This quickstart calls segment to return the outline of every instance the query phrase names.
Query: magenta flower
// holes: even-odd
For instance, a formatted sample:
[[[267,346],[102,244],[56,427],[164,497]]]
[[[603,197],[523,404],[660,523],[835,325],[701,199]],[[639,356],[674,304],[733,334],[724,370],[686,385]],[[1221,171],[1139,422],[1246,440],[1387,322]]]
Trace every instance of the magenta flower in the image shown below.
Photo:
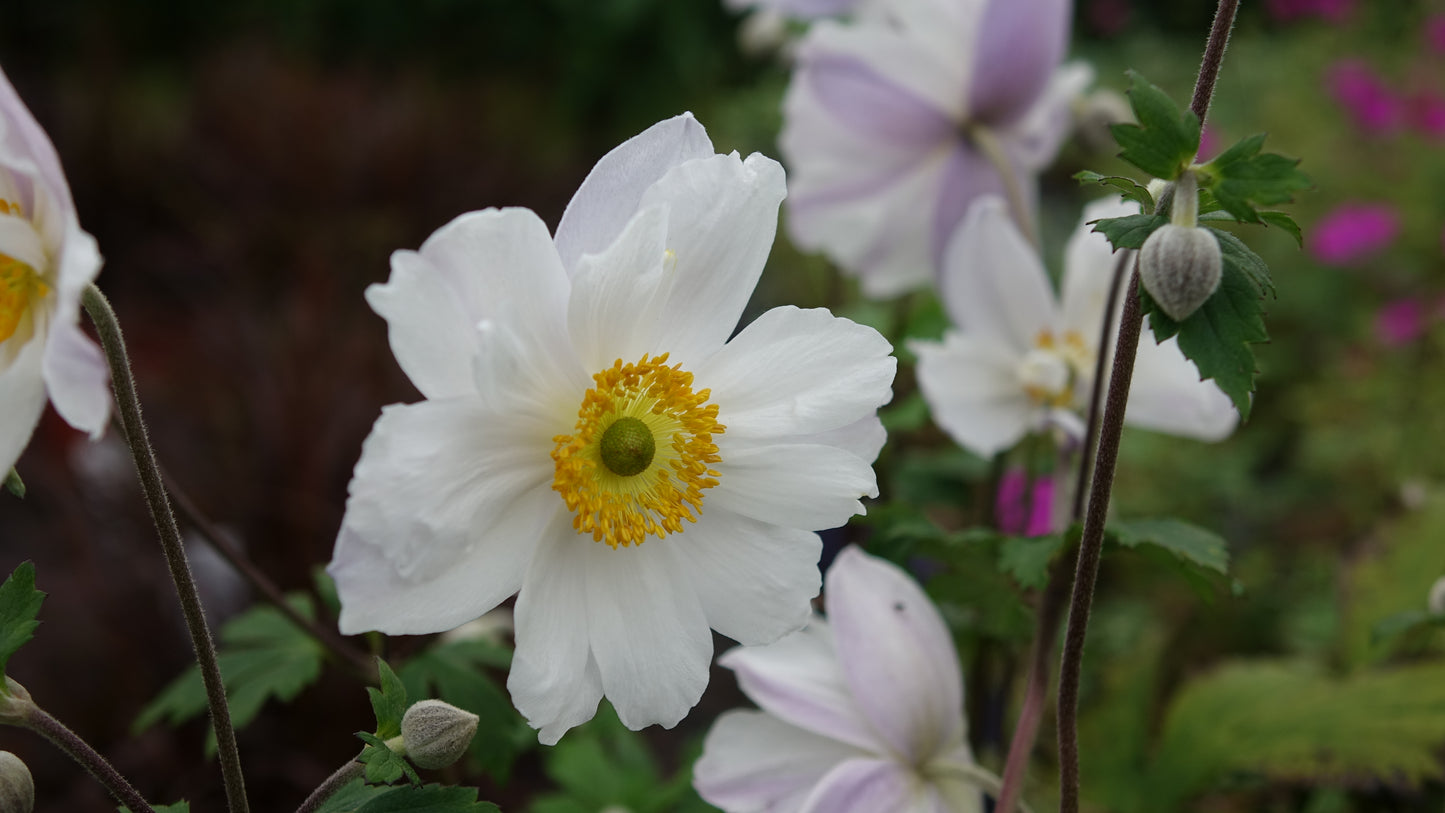
[[[1428,19],[1425,26],[1425,34],[1428,47],[1437,54],[1445,54],[1445,15],[1435,15]]]
[[[1409,116],[1413,128],[1422,135],[1437,139],[1445,138],[1445,98],[1436,92],[1425,90],[1412,95],[1410,99]]]
[[[976,766],[966,741],[961,670],[948,628],[919,586],[897,567],[851,546],[840,553],[826,576],[827,621],[815,619],[808,627],[768,646],[734,648],[718,659],[720,664],[736,671],[740,687],[762,710],[732,710],[719,717],[705,739],[704,752],[694,768],[694,785],[704,799],[730,813],[888,813],[910,811],[981,813],[984,804],[976,785],[984,774]]]
[[[1006,534],[1029,536],[1043,535],[1052,532],[1052,508],[1054,496],[1054,479],[1046,474],[1030,480],[1025,470],[1011,469],[1005,473],[1000,482],[996,499],[996,517],[999,530]]]
[[[1068,42],[1070,0],[927,0],[871,10],[849,25],[827,20],[816,23],[800,44],[796,68],[786,96],[780,146],[789,165],[788,227],[797,246],[825,253],[849,274],[860,276],[866,295],[887,298],[930,283],[947,239],[970,204],[982,194],[1004,194],[1005,183],[982,145],[992,143],[1027,195],[1034,174],[1051,161],[1071,124],[1071,103],[1089,82],[1092,71],[1081,65],[1058,67]]]
[[[1307,241],[1308,252],[1318,261],[1330,265],[1346,265],[1364,258],[1388,246],[1399,232],[1399,218],[1393,207],[1385,203],[1369,204],[1350,203],[1341,205],[1317,222]]]
[[[1364,62],[1357,60],[1345,60],[1335,64],[1327,73],[1327,81],[1332,95],[1347,111],[1357,127],[1368,133],[1381,134],[1397,130],[1404,119],[1405,109],[1403,100]]]
[[[1413,342],[1423,334],[1426,326],[1425,306],[1417,299],[1407,298],[1394,301],[1384,306],[1377,312],[1374,325],[1376,336],[1383,345],[1394,347],[1399,347]]]

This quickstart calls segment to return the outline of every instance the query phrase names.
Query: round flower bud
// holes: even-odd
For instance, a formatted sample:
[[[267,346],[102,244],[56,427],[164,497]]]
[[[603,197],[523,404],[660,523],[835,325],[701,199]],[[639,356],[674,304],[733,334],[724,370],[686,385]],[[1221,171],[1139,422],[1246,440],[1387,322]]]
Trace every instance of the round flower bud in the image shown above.
[[[1442,576],[1434,582],[1429,593],[1427,605],[1430,612],[1436,615],[1445,615],[1445,576]]]
[[[426,769],[437,769],[452,764],[464,754],[478,727],[478,716],[439,700],[423,700],[414,704],[405,712],[401,725],[402,737],[407,757],[417,766]]]
[[[6,751],[0,751],[0,811],[7,813],[31,813],[34,807],[35,793],[34,784],[30,771],[23,761],[13,753]]]
[[[1140,280],[1146,290],[1163,311],[1175,321],[1183,321],[1202,305],[1218,288],[1222,277],[1222,257],[1217,239],[1207,229],[1166,224],[1155,230],[1143,244],[1140,259]]]

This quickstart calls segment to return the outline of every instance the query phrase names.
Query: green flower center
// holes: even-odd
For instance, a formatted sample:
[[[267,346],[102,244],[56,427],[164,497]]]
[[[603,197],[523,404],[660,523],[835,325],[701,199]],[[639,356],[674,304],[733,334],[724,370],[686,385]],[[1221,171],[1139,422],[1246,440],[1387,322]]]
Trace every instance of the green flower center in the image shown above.
[[[604,431],[600,444],[601,460],[608,470],[620,476],[632,476],[643,472],[650,466],[655,454],[655,441],[652,431],[643,421],[633,417],[621,417],[615,421]]]

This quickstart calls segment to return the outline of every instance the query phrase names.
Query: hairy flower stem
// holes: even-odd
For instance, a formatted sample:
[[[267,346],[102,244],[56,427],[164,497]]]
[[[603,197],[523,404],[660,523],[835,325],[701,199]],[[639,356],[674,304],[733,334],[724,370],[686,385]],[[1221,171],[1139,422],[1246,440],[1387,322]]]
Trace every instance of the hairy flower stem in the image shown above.
[[[61,722],[39,707],[31,704],[25,714],[21,725],[41,735],[73,759],[107,789],[115,799],[124,805],[133,813],[154,813],[153,809],[133,786],[99,753]]]
[[[988,128],[981,126],[971,126],[966,131],[967,138],[984,156],[998,173],[1003,183],[1011,215],[1020,231],[1030,243],[1036,247],[1040,244],[1038,232],[1033,221],[1021,181],[998,139]]]
[[[1063,611],[1077,564],[1077,549],[1070,546],[1064,557],[1053,565],[1039,605],[1024,698],[1006,760],[995,813],[1012,813],[1021,800],[1023,782],[1043,717],[1052,660]],[[1099,338],[1085,435],[1081,449],[1079,469],[1071,506],[1070,525],[1081,520],[1099,431],[1107,354],[1102,351],[1111,344],[1113,318],[1133,252],[1119,252],[1107,297]]]
[[[119,323],[109,302],[93,283],[84,292],[82,301],[96,328],[109,365],[120,416],[139,477],[190,635],[207,695],[227,799],[229,813],[245,813],[249,810],[236,740],[212,639],[185,554],[184,547],[148,437]]]
[[[1138,290],[1138,261],[1127,288],[1101,428],[1100,439],[1083,529],[1060,670],[1058,705],[1058,745],[1060,768],[1060,813],[1078,813],[1080,780],[1077,732],[1078,698],[1085,638],[1102,549],[1105,519],[1110,498],[1126,406],[1142,324]],[[1238,6],[1238,0],[1220,0],[1202,61],[1190,109],[1204,123]]]
[[[297,809],[296,813],[313,813],[317,810],[333,795],[343,787],[363,774],[364,767],[362,763],[352,760],[343,765],[314,790]]]

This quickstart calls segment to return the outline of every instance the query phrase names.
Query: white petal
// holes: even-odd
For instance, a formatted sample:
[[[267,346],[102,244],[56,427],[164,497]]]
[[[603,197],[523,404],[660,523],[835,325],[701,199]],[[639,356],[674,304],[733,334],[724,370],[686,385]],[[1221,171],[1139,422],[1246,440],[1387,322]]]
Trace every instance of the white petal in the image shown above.
[[[947,626],[920,587],[899,568],[850,546],[839,553],[826,577],[826,605],[843,674],[853,696],[876,733],[910,764],[921,764],[961,739],[964,728],[962,712],[962,680],[957,656]]]
[[[1021,235],[1008,216],[1004,202],[1000,198],[984,197],[974,203],[950,240],[944,253],[940,289],[945,307],[955,325],[967,335],[1003,344],[1022,354],[1034,346],[1040,332],[1054,327],[1057,321],[1057,308],[1047,273],[1035,251]]]
[[[590,652],[587,598],[587,563],[575,547],[584,543],[571,527],[571,515],[562,511],[543,536],[518,598],[514,612],[516,647],[507,683],[514,704],[534,728],[540,729],[539,740],[546,745],[554,745],[567,730],[591,719],[603,694],[600,671]],[[584,544],[599,544],[587,539]]]
[[[643,354],[659,355],[669,349],[658,344],[657,311],[663,291],[668,215],[668,206],[658,205],[644,208],[637,213],[614,242],[599,253],[583,255],[577,262],[573,275],[573,292],[569,302],[568,325],[572,342],[586,370],[593,372],[608,368],[618,359],[631,363],[638,361]]]
[[[721,461],[714,466],[719,473],[719,485],[707,492],[706,499],[709,505],[768,523],[809,531],[823,530],[843,526],[852,515],[866,513],[860,499],[878,495],[875,476],[869,463],[842,449],[816,444],[783,444],[736,441],[725,434],[717,439]]]
[[[0,477],[13,467],[28,443],[45,405],[45,388],[42,372],[44,344],[37,336],[23,346],[9,366],[0,371]]]
[[[1073,127],[1073,105],[1093,80],[1093,69],[1086,63],[1072,62],[1058,68],[1041,94],[1027,113],[1007,131],[1000,134],[1005,149],[1013,159],[1030,171],[1037,171],[1052,163],[1061,145]]]
[[[0,218],[0,252],[27,265],[40,274],[45,274],[49,267],[49,260],[43,241],[31,222],[19,216],[4,213]]]
[[[941,343],[919,341],[910,343],[910,348],[918,357],[917,380],[935,422],[963,447],[983,457],[989,457],[1014,445],[1030,430],[1039,417],[1017,378],[1018,358],[1009,350],[976,341],[962,334],[950,331]]]
[[[726,811],[767,811],[771,813],[795,813],[820,779],[839,762],[866,755],[854,748],[803,730],[757,711],[733,710],[720,715],[707,734],[701,756],[693,768],[693,785],[704,800]]]
[[[724,653],[718,660],[719,665],[734,670],[741,690],[765,711],[780,719],[809,731],[873,753],[884,753],[886,748],[865,720],[845,681],[839,665],[831,631],[826,622],[816,619],[805,628],[770,645],[738,647]]]
[[[556,231],[556,245],[564,267],[572,274],[582,254],[599,252],[611,244],[640,207],[646,191],[673,168],[685,162],[714,155],[714,149],[704,129],[689,112],[658,123],[613,149],[597,162],[568,204]]]
[[[924,790],[909,768],[890,759],[856,758],[839,764],[820,781],[803,805],[801,813],[919,813],[918,803],[924,796]]]
[[[1196,366],[1178,348],[1176,337],[1157,345],[1147,326],[1140,340],[1126,414],[1126,422],[1132,426],[1210,442],[1222,440],[1233,432],[1239,417],[1229,397],[1212,381],[1202,381]]]
[[[772,441],[778,443],[813,443],[834,446],[850,453],[870,463],[876,460],[886,442],[887,433],[877,415],[871,415],[858,421],[839,428],[813,434],[779,437]]]
[[[93,441],[103,434],[109,420],[112,399],[108,366],[102,353],[92,340],[82,332],[78,325],[61,321],[57,318],[46,338],[43,366],[45,385],[56,411],[72,426],[89,434]]]
[[[604,691],[624,724],[634,730],[656,723],[671,729],[696,704],[707,684],[712,651],[711,632],[682,557],[670,549],[667,540],[652,540],[637,546],[613,549],[586,536],[576,535],[572,555],[585,562],[589,632],[593,657],[599,667]]]
[[[96,242],[92,236],[79,228],[74,211],[66,212],[56,209],[56,205],[48,192],[41,192],[47,218],[60,221],[58,229],[61,236],[57,254],[54,258],[57,264],[56,287],[61,294],[56,310],[56,320],[73,324],[79,317],[80,301],[84,291],[97,277],[103,263]],[[47,231],[50,227],[49,223],[43,222],[36,225]]]
[[[897,361],[890,354],[892,347],[876,330],[834,316],[824,309],[801,310],[788,306],[771,309],[750,324],[710,359],[706,366],[695,371],[698,385],[712,389],[711,401],[719,405],[719,420],[733,437],[769,438],[829,431],[861,420],[889,401]]]
[[[525,312],[530,334],[544,340],[560,342],[569,286],[545,224],[533,213],[524,209],[487,210],[461,215],[429,237],[418,252],[398,251],[392,255],[392,275],[387,284],[370,286],[366,293],[368,304],[388,322],[391,345],[401,367],[427,398],[451,397],[473,392],[471,369],[477,345],[476,324],[504,312]]]
[[[1077,332],[1091,348],[1097,344],[1109,291],[1121,257],[1127,255],[1129,263],[1134,253],[1116,254],[1108,240],[1102,234],[1092,231],[1091,221],[1139,213],[1137,204],[1127,203],[1114,195],[1091,202],[1085,206],[1080,223],[1067,242],[1064,257],[1064,272],[1061,286],[1062,296],[1062,323],[1065,330]]]
[[[972,4],[951,3],[959,13],[918,15],[899,26],[873,25],[845,25],[825,20],[814,24],[798,48],[797,59],[802,72],[810,71],[810,62],[849,59],[861,63],[879,76],[931,105],[945,116],[956,118],[962,115],[968,65],[962,44],[970,39],[977,20],[962,7]],[[914,3],[915,7],[927,7],[930,12],[945,10],[942,3]]]
[[[713,492],[706,492],[702,515],[696,524],[687,526],[683,534],[670,536],[662,543],[676,547],[711,628],[728,637],[747,645],[768,644],[803,627],[811,617],[811,600],[817,596],[822,582],[818,564],[821,553],[821,538],[815,533],[777,526],[731,514],[715,506]]]
[[[665,205],[668,209],[666,248],[673,253],[670,289],[653,322],[656,335],[665,339],[673,359],[690,369],[722,345],[733,332],[761,274],[776,234],[779,205],[787,192],[782,168],[776,161],[755,153],[743,161],[735,153],[682,163],[668,172],[643,195],[642,206]]]
[[[48,188],[48,193],[60,211],[74,213],[74,207],[58,156],[49,139],[26,107],[5,75],[0,71],[0,163],[23,174],[33,176]]]

